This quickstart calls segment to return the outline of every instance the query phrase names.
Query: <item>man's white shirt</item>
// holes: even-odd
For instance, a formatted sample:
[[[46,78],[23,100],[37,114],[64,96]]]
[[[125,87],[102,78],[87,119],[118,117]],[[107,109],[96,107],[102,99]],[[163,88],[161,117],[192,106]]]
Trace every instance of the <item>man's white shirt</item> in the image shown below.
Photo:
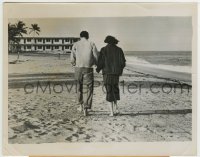
[[[80,41],[79,41],[75,43],[74,44],[72,48],[71,57],[70,56],[72,65],[76,66],[77,67],[86,67],[90,68],[97,63],[98,55],[99,57],[99,52],[98,52],[96,47],[94,43],[84,38],[81,38]]]

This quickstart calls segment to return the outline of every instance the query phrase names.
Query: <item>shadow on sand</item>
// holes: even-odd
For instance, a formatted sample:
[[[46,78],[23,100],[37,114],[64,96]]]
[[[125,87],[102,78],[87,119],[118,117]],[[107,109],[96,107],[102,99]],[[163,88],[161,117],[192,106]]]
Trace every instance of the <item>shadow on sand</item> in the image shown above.
[[[123,112],[116,115],[117,116],[133,116],[146,115],[161,114],[185,114],[192,113],[192,109],[183,109],[179,110],[150,110],[135,112]],[[91,116],[96,115],[108,115],[108,110],[107,112],[105,111],[92,111],[88,114]]]

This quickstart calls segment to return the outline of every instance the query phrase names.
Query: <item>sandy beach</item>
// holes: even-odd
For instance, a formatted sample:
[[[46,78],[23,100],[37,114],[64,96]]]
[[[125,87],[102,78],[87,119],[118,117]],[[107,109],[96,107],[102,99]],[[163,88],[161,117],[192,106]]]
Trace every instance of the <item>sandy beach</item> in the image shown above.
[[[9,55],[9,88],[8,103],[9,139],[9,143],[39,143],[72,142],[133,142],[156,141],[192,141],[192,93],[190,83],[181,89],[180,82],[190,82],[189,76],[182,77],[178,74],[174,72],[168,72],[171,79],[161,74],[164,72],[155,70],[152,76],[149,72],[153,69],[133,66],[128,62],[123,75],[120,79],[120,93],[121,99],[119,103],[120,114],[113,117],[109,117],[109,111],[108,104],[105,99],[105,95],[102,83],[102,75],[95,72],[95,84],[93,101],[93,105],[88,117],[84,117],[82,113],[77,110],[76,99],[76,87],[74,83],[74,71],[70,64],[68,55],[61,55],[60,59],[55,55],[42,56],[38,55],[26,55],[22,54],[18,62],[15,63],[17,55]]]

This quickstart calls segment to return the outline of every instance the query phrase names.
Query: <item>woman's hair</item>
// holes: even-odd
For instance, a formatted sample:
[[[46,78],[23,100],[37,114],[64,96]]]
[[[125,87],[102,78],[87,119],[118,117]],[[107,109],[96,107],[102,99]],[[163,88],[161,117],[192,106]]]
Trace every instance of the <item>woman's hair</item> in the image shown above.
[[[87,31],[83,31],[80,33],[80,37],[85,37],[83,38],[89,39],[89,33]]]
[[[104,41],[105,43],[112,44],[118,44],[119,41],[114,37],[109,35],[109,36],[106,37]]]

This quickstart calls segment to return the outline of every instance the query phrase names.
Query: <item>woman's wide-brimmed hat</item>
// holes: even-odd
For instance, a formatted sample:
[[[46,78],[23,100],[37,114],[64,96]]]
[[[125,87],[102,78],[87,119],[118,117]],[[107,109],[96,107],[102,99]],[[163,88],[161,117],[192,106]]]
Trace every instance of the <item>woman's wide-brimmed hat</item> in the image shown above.
[[[105,43],[112,44],[118,44],[119,41],[114,37],[109,35],[109,36],[106,37],[104,41]]]

